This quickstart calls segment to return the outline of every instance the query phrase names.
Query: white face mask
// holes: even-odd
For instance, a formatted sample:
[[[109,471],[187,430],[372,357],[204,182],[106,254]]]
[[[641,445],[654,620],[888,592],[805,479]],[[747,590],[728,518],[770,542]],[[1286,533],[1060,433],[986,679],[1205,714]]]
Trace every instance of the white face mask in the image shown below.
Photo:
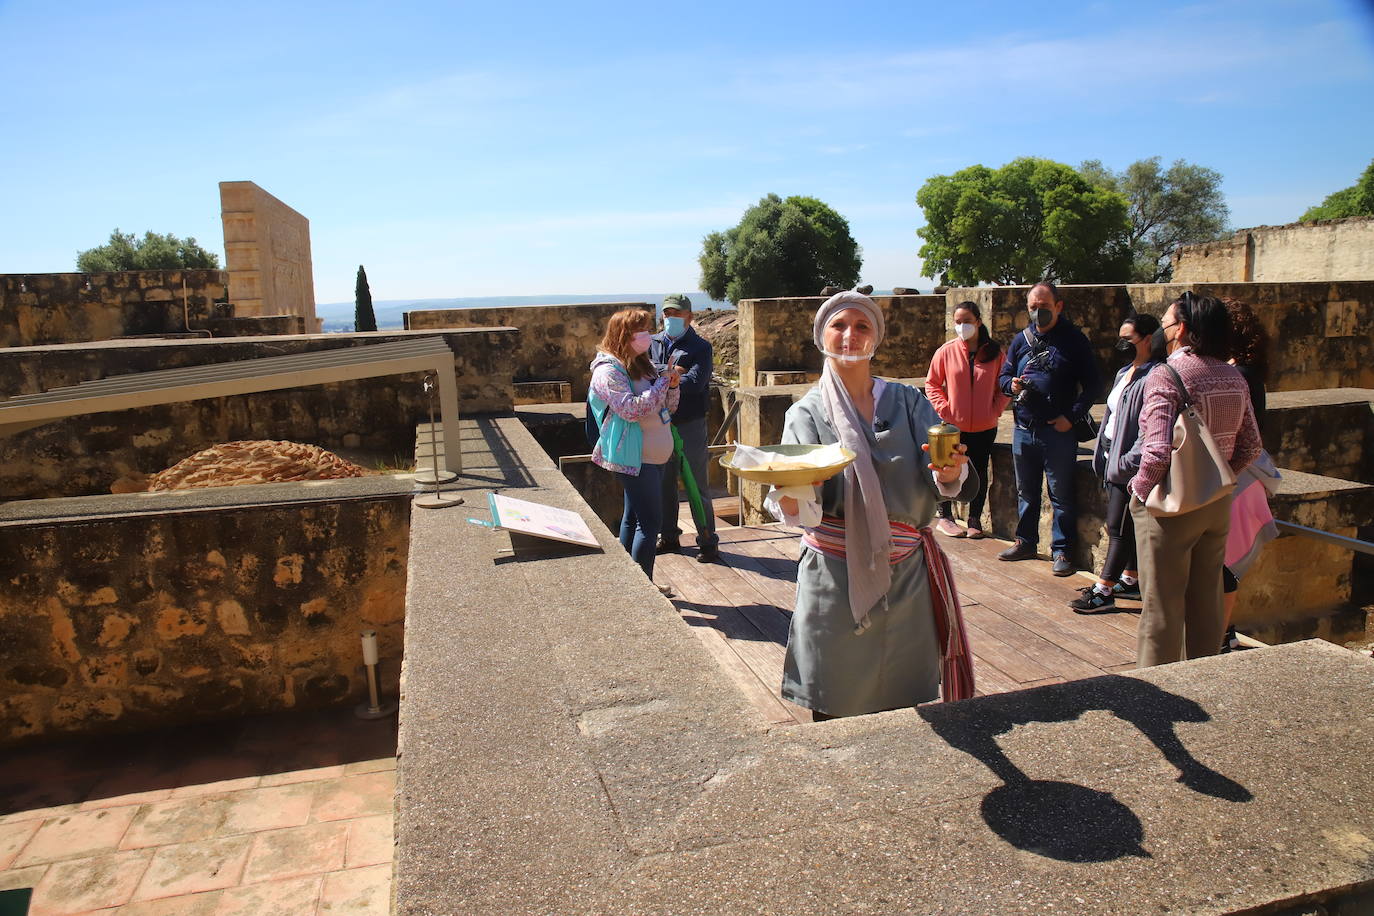
[[[977,323],[969,322],[956,323],[956,331],[960,339],[967,341],[975,336],[977,332]]]
[[[874,354],[872,352],[862,353],[836,353],[822,349],[823,355],[842,364],[854,364],[872,359]]]

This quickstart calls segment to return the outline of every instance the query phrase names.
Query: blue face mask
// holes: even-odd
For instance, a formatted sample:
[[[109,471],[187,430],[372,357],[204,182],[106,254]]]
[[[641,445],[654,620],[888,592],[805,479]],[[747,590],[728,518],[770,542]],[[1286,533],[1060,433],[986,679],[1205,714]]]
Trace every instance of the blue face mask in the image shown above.
[[[683,318],[675,316],[671,317],[664,316],[664,328],[666,333],[669,337],[676,338],[681,336],[685,331],[685,323]]]

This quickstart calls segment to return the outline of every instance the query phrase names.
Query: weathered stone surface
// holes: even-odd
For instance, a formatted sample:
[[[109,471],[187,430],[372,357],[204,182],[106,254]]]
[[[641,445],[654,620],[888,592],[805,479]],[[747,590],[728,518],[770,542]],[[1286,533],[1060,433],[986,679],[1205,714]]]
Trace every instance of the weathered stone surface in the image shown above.
[[[415,425],[428,419],[430,405],[416,373],[74,417],[0,438],[0,490],[13,499],[108,493],[115,482],[124,479],[123,489],[136,488],[142,477],[165,469],[197,451],[224,442],[247,439],[283,439],[338,449],[350,435],[371,451],[398,456],[405,464],[413,453]],[[66,346],[0,349],[0,391],[24,394],[132,372],[179,368],[364,345],[426,335],[404,331],[277,338],[118,341]],[[430,333],[448,341],[455,354],[461,413],[510,410],[514,330],[487,329]]]
[[[309,222],[305,217],[249,180],[219,182],[227,268],[239,316],[247,317],[287,315],[301,316],[307,332],[317,332],[320,327],[316,318]]]
[[[604,550],[517,559],[500,553],[506,537],[429,514],[415,517],[398,771],[397,904],[399,914],[482,913],[1156,912],[1231,913],[1361,885],[1374,878],[1374,816],[1362,802],[1374,788],[1374,775],[1364,763],[1374,751],[1374,663],[1329,645],[1306,643],[946,705],[770,731],[757,722],[699,642],[602,527],[590,519]],[[528,498],[575,509],[579,501],[517,426],[501,437],[523,459]]]
[[[124,336],[175,333],[205,327],[214,310],[214,300],[225,295],[228,274],[221,270],[140,271],[84,274],[0,274],[0,347],[16,347],[104,340]]]
[[[590,365],[611,315],[625,308],[640,308],[655,314],[657,306],[651,303],[622,302],[612,303],[560,304],[489,308],[419,310],[404,313],[404,325],[407,330],[512,327],[520,331],[519,343],[513,348],[514,380],[518,382],[549,381],[566,381],[571,384],[572,400],[585,400],[590,377]]]
[[[410,499],[408,483],[387,494],[321,502],[320,486],[347,487],[353,480],[301,486],[249,487],[44,502],[47,518],[0,522],[0,581],[6,582],[0,608],[0,747],[26,739],[109,730],[127,730],[357,699],[367,692],[357,633],[367,628],[378,630],[384,682],[394,680],[401,649]],[[86,513],[137,501],[161,501],[158,513],[136,511],[97,517]],[[254,494],[294,490],[294,505],[255,505]],[[233,497],[240,504],[211,509],[205,503]],[[375,477],[355,482],[378,489]]]
[[[1174,255],[1174,281],[1180,283],[1211,282],[1270,282],[1348,280],[1374,280],[1374,217],[1355,217],[1346,219],[1240,229],[1229,239],[1207,243],[1182,246]]]

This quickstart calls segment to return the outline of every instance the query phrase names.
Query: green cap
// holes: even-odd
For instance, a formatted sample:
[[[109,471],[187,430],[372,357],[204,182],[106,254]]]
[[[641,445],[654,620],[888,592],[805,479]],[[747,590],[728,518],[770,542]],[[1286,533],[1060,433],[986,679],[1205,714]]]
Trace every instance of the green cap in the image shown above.
[[[684,294],[670,294],[664,298],[662,308],[665,310],[671,309],[691,312],[692,308],[689,298]]]

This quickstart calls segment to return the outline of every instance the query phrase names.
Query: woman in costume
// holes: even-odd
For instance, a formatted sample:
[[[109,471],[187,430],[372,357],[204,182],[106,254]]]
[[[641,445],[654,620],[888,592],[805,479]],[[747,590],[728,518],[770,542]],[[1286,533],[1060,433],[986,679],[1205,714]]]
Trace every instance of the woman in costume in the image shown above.
[[[881,311],[869,297],[848,290],[831,297],[816,311],[812,339],[826,357],[820,382],[786,412],[783,443],[842,444],[858,457],[842,474],[822,483],[819,493],[820,522],[805,529],[797,575],[797,597],[789,635],[782,692],[786,699],[811,709],[817,720],[911,706],[937,698],[944,673],[946,699],[962,699],[973,694],[972,665],[950,568],[929,527],[940,499],[971,499],[979,487],[960,445],[952,466],[935,469],[926,458],[928,428],[941,422],[934,408],[918,389],[872,377],[870,361],[886,329]],[[802,507],[793,498],[770,496],[775,514],[796,525]]]

